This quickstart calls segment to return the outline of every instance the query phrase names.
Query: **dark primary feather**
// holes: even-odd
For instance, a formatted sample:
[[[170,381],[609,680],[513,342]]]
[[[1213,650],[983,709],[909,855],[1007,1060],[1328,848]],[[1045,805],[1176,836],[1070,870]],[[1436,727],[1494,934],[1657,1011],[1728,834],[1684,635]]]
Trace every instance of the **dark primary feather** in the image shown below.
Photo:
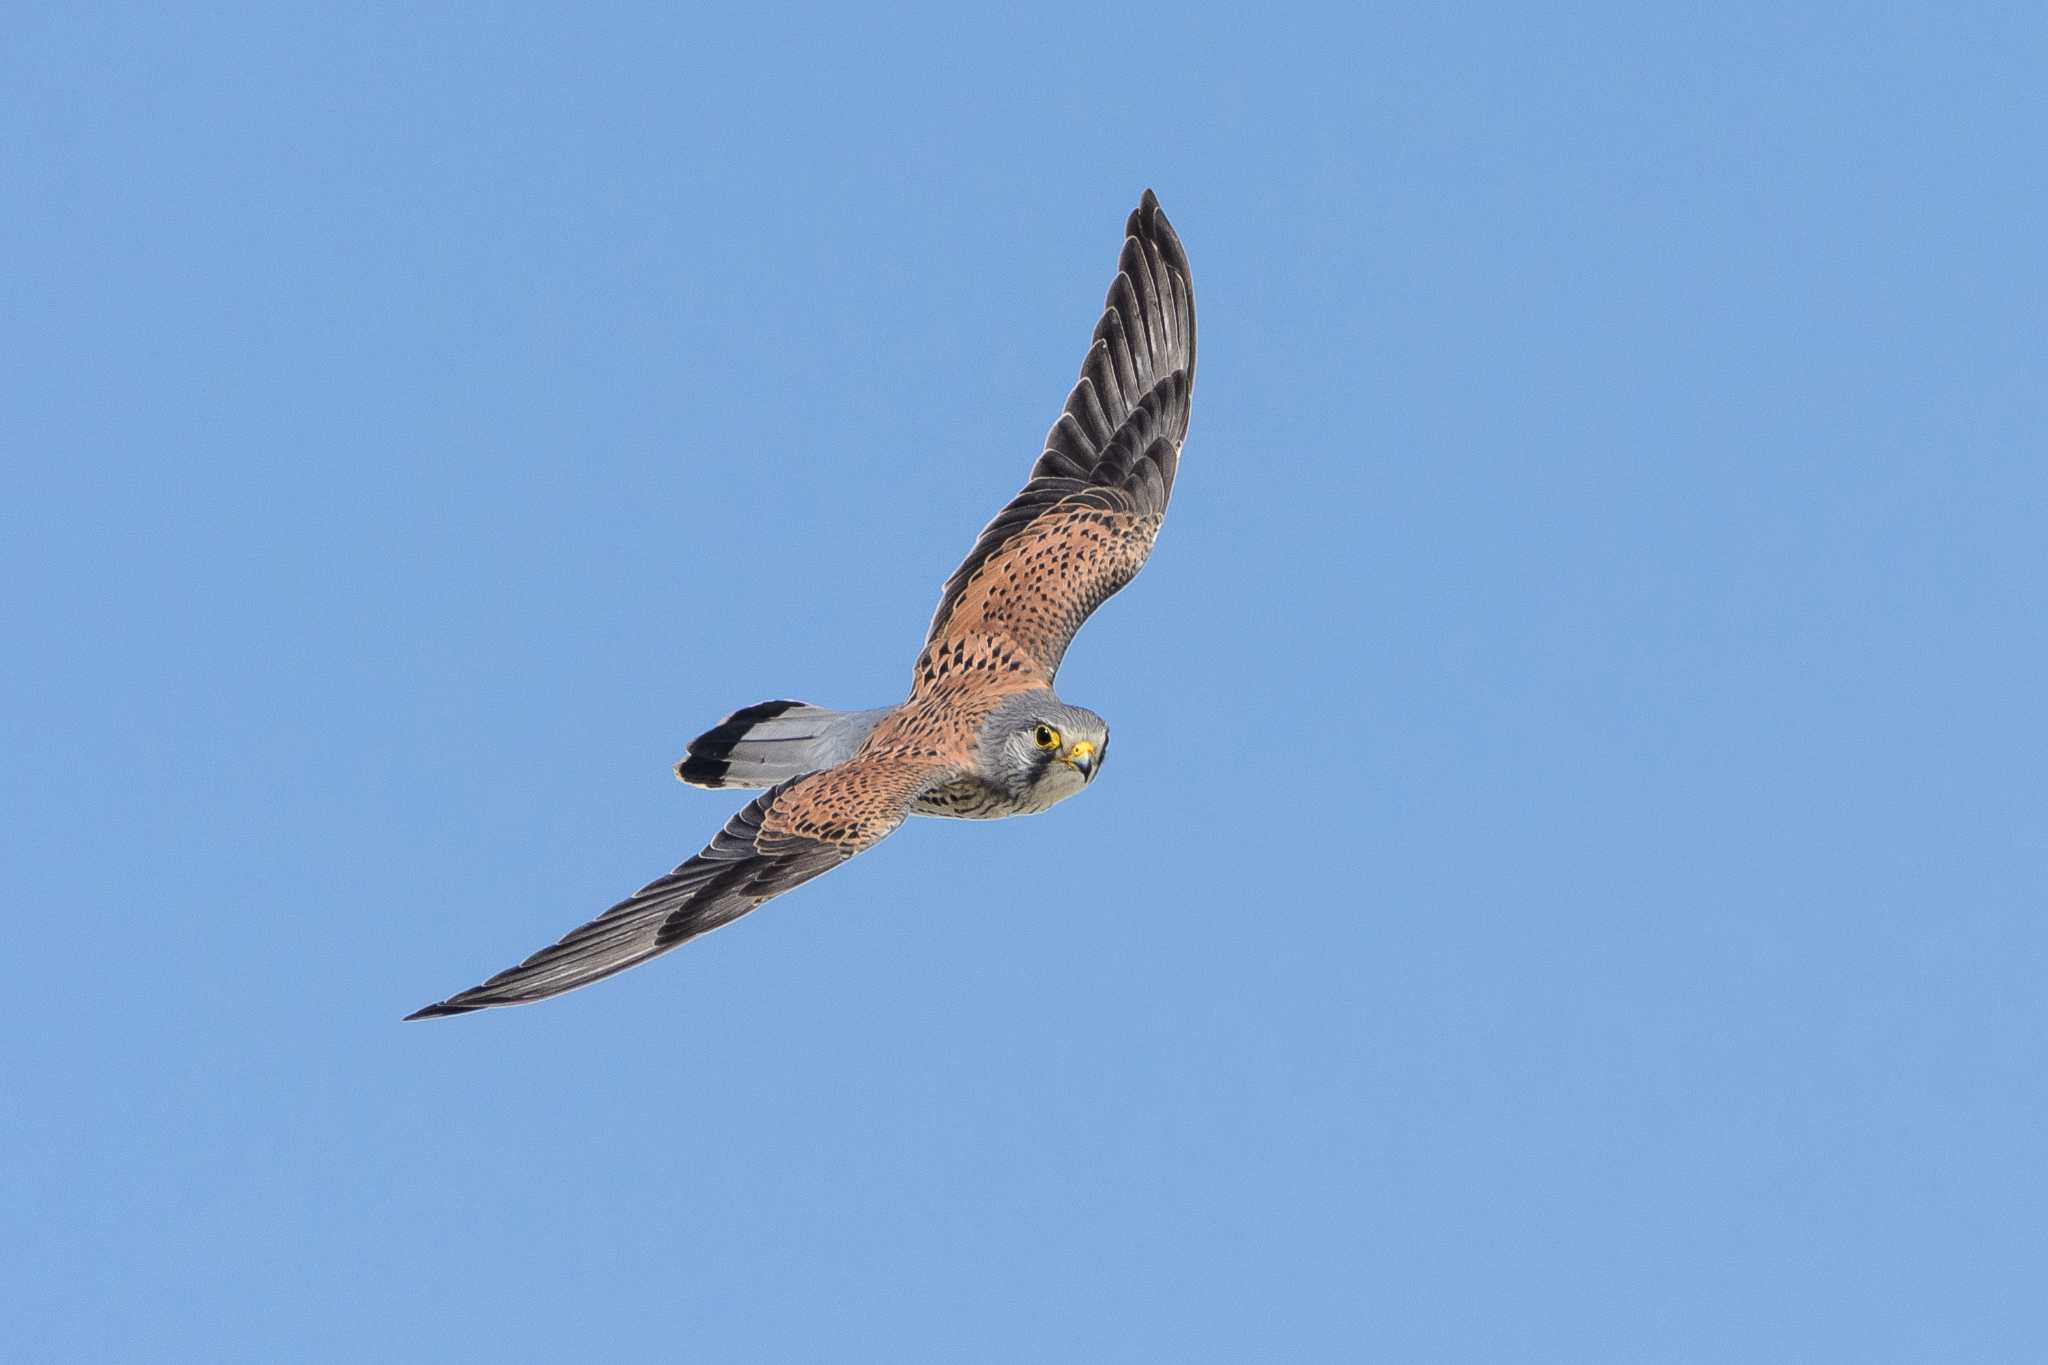
[[[1077,499],[1115,510],[1162,514],[1170,496],[1180,447],[1188,427],[1196,352],[1195,323],[1190,272],[1185,250],[1149,188],[1128,221],[1118,269],[1077,381],[1024,488],[991,521],[945,585],[927,639],[937,639],[970,579],[1005,543],[1047,511]]]
[[[770,806],[792,783],[784,783],[762,794],[734,816],[703,851],[549,947],[479,985],[405,1016],[409,1020],[442,1017],[491,1007],[533,1002],[594,982],[649,959],[743,915],[766,900],[834,868],[853,854],[848,848],[796,836],[762,834],[763,821]]]

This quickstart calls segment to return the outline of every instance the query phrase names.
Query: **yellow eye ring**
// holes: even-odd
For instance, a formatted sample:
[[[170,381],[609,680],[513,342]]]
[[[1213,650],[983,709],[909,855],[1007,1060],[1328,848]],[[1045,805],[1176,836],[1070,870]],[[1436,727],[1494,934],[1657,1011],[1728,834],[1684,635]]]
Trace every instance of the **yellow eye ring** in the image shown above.
[[[1061,736],[1057,730],[1045,725],[1039,725],[1035,733],[1035,742],[1040,749],[1053,750],[1059,748],[1061,743]]]

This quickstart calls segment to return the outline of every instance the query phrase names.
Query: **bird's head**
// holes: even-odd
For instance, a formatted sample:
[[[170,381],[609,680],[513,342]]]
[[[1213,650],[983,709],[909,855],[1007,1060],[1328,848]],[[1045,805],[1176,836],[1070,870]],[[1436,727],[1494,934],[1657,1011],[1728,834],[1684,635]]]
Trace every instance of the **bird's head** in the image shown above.
[[[1048,689],[1011,696],[982,724],[979,761],[984,779],[1000,786],[1030,809],[1043,809],[1083,789],[1100,769],[1108,743],[1108,727],[1101,717],[1088,710],[1063,703]]]

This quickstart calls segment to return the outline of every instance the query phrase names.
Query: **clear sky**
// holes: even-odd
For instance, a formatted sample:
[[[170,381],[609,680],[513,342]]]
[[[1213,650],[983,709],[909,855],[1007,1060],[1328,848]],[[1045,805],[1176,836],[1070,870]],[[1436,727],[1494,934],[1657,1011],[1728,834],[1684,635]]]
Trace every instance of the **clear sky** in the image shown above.
[[[789,9],[56,6],[14,12],[0,41],[0,451],[4,863],[12,973],[0,1043],[0,1356],[18,1361],[2013,1361],[2048,1358],[2048,805],[2048,538],[2048,21],[2038,6],[1625,6],[1087,7]],[[545,1005],[418,1025],[399,1016],[517,960],[697,849],[740,801],[672,780],[683,743],[732,708],[774,696],[859,707],[898,699],[941,581],[1026,472],[1078,366],[1132,204],[1153,185],[1192,255],[1203,345],[1192,432],[1158,554],[1076,641],[1059,684],[1115,727],[1114,753],[1086,795],[1029,821],[914,824],[868,857],[653,965]]]

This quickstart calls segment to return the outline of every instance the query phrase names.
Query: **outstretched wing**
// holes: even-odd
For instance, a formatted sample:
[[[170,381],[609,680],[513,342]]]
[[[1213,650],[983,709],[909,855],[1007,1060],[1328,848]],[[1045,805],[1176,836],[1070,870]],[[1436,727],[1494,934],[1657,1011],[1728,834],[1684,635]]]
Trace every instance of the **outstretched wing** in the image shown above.
[[[903,823],[912,801],[937,774],[891,758],[861,759],[788,781],[762,794],[734,816],[703,851],[557,942],[479,985],[416,1011],[408,1019],[433,1018],[544,999],[591,983],[638,964],[738,918],[764,902],[830,870],[877,843]]]
[[[1152,191],[1129,217],[1119,267],[1079,377],[1026,485],[983,531],[969,555],[947,582],[927,640],[934,656],[951,640],[985,633],[1005,636],[1029,654],[1049,684],[1073,635],[1092,611],[1133,577],[1144,564],[1168,503],[1188,422],[1195,361],[1195,317],[1187,257]]]

